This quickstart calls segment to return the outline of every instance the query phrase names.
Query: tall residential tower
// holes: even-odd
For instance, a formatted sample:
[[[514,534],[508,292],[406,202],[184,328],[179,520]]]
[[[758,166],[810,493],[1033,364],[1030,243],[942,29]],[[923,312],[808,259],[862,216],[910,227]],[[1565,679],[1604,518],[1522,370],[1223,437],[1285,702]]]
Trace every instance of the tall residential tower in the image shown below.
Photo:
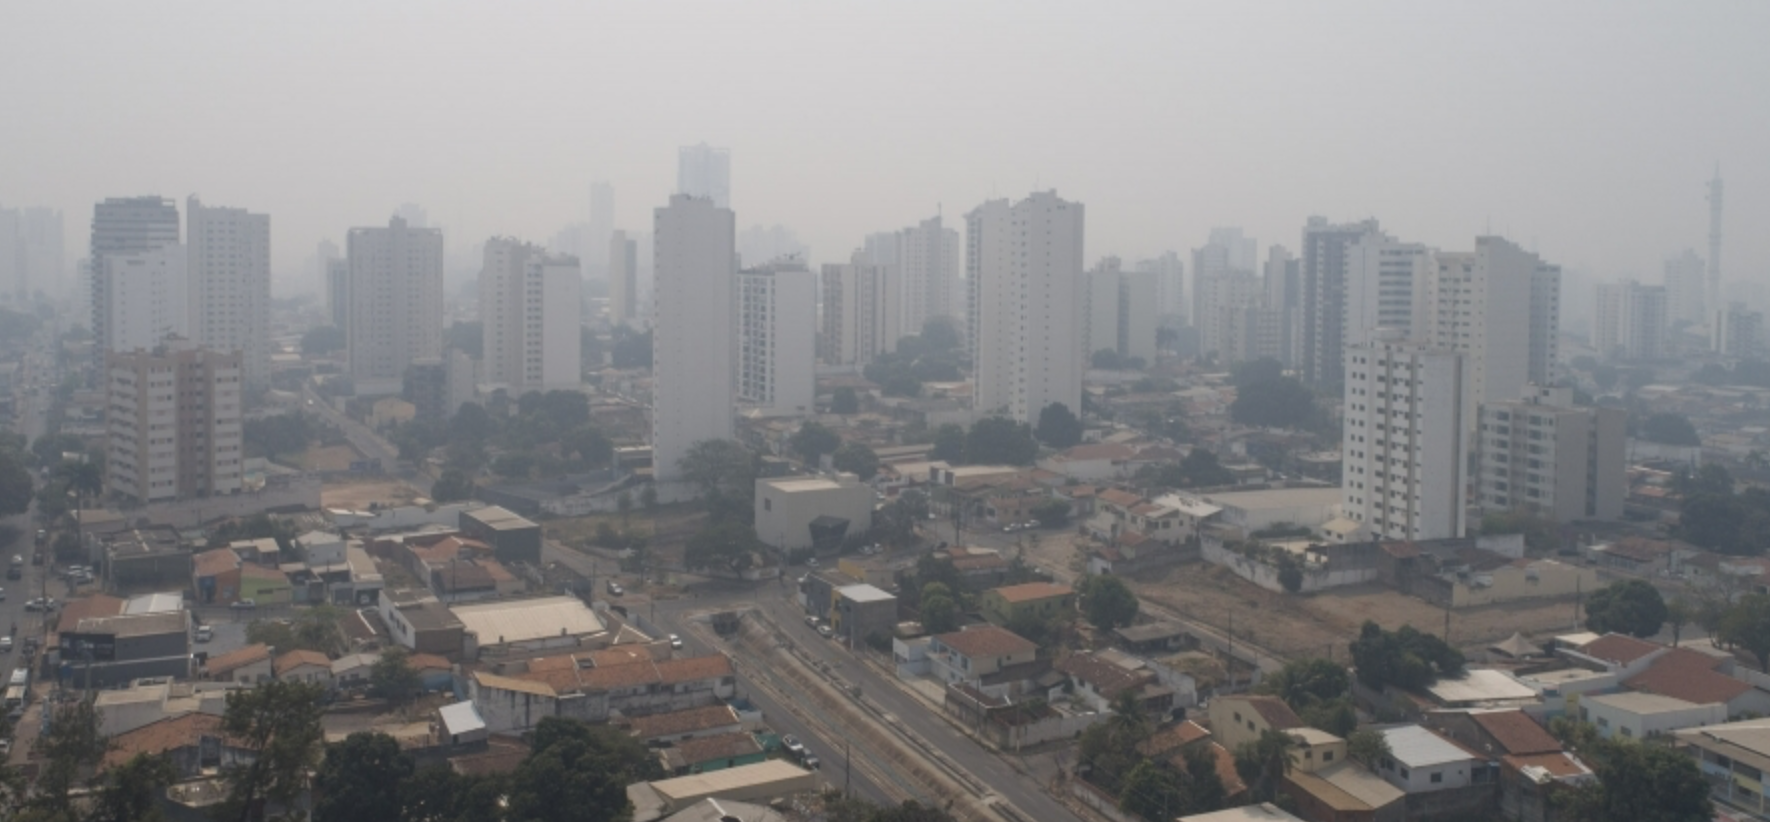
[[[734,434],[735,311],[735,220],[733,212],[706,199],[676,193],[665,207],[654,209],[654,262],[653,469],[656,479],[666,482],[681,479],[680,461],[696,441],[733,438]]]

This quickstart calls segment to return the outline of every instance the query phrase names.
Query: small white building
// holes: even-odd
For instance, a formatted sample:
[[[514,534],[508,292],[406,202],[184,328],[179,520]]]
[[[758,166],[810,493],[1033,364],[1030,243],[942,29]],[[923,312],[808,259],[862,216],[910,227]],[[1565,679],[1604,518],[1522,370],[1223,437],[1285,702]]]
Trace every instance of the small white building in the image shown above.
[[[1392,754],[1379,762],[1375,771],[1387,781],[1409,794],[1421,793],[1497,782],[1497,772],[1490,767],[1486,758],[1417,724],[1384,728],[1382,732]]]
[[[488,730],[486,724],[471,701],[463,701],[439,707],[438,712],[438,729],[442,740],[449,745],[459,745],[482,741],[487,738]]]
[[[754,506],[756,534],[762,542],[784,550],[804,549],[813,545],[812,526],[816,519],[834,528],[837,520],[846,520],[845,535],[863,534],[870,530],[875,502],[875,491],[852,474],[842,473],[832,476],[799,476],[757,480]]]
[[[1639,739],[1689,728],[1725,723],[1728,719],[1726,705],[1721,703],[1698,704],[1664,695],[1635,692],[1621,692],[1609,694],[1582,697],[1579,702],[1580,718],[1593,724],[1601,738],[1621,737]]]
[[[341,565],[347,562],[346,551],[346,541],[343,537],[327,532],[315,530],[297,537],[294,542],[310,568],[320,568]]]

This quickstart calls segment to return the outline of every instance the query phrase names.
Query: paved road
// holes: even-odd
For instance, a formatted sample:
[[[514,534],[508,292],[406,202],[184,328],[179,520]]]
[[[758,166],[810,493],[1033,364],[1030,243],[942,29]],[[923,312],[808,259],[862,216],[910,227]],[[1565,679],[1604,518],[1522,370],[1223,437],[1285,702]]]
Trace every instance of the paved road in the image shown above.
[[[315,392],[311,385],[303,388],[304,410],[319,414],[341,430],[346,438],[365,459],[378,459],[384,470],[391,472],[399,460],[397,448],[366,426],[353,420]],[[401,479],[405,480],[421,493],[428,494],[435,480],[421,471],[413,471],[409,476],[401,475]]]

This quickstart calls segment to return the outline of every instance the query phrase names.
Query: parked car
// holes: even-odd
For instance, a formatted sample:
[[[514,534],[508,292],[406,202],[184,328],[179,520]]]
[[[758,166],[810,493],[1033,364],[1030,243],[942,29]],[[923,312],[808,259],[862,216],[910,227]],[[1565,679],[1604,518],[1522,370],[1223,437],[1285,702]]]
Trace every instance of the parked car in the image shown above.
[[[14,639],[10,636],[0,636],[0,653],[8,653],[12,651],[14,646]]]
[[[808,752],[802,759],[803,765],[806,769],[813,770],[818,770],[821,766],[821,762],[817,756]]]
[[[611,578],[606,584],[606,588],[609,595],[614,596],[620,596],[624,594],[624,587]]]
[[[212,641],[213,637],[213,628],[209,625],[198,625],[195,630],[195,641],[201,643],[206,643]]]
[[[256,604],[254,599],[249,598],[236,601],[230,604],[230,608],[236,610],[250,610],[255,609]]]
[[[816,628],[817,633],[822,637],[827,638],[831,637],[833,634],[831,627],[826,623],[820,622]]]
[[[814,615],[809,615],[804,619],[807,625],[815,629],[820,623],[820,618]]]
[[[672,649],[681,650],[684,646],[683,642],[679,635],[673,633],[668,636],[669,643]]]
[[[796,758],[804,754],[806,750],[803,744],[793,734],[786,734],[781,739],[781,743],[784,749],[790,754]]]

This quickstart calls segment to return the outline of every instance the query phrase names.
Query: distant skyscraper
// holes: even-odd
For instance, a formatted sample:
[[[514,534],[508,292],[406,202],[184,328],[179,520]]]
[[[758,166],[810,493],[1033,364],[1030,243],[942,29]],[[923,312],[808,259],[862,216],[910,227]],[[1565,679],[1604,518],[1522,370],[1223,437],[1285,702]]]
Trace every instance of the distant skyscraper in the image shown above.
[[[1375,220],[1344,224],[1331,224],[1323,217],[1313,216],[1308,219],[1302,235],[1301,272],[1304,304],[1302,322],[1301,364],[1305,380],[1321,387],[1341,384],[1344,361],[1346,304],[1345,299],[1347,247],[1368,234],[1379,233],[1379,226]]]
[[[1264,273],[1264,290],[1266,306],[1273,312],[1276,357],[1286,368],[1295,368],[1301,360],[1302,318],[1304,304],[1300,261],[1281,245],[1272,245],[1269,250]]]
[[[938,317],[951,319],[960,333],[964,333],[965,312],[957,291],[960,281],[960,239],[957,231],[944,226],[938,215],[898,232],[899,244],[898,258],[902,290],[902,328],[905,335],[920,333],[928,320]]]
[[[1260,305],[1262,301],[1261,283],[1255,273],[1257,248],[1254,239],[1243,237],[1240,228],[1214,228],[1206,245],[1193,251],[1193,324],[1198,333],[1200,352],[1217,356],[1222,364],[1233,363],[1245,347],[1245,312]]]
[[[247,384],[264,385],[269,381],[271,276],[270,269],[270,216],[252,213],[240,208],[207,207],[194,195],[187,199],[187,248],[190,321],[188,325],[190,340],[200,347],[223,352],[239,350]]]
[[[678,194],[654,213],[654,260],[653,473],[661,482],[681,479],[680,460],[695,442],[711,439],[730,439],[734,436],[735,305],[735,219],[733,213],[707,199]]]
[[[1083,268],[1085,212],[1082,204],[1062,200],[1053,192],[1036,192],[1016,204],[994,199],[967,213],[966,265],[977,322],[972,325],[975,374],[974,409],[980,414],[1000,413],[1021,422],[1035,423],[1041,411],[1052,403],[1060,403],[1079,415],[1084,365]]]
[[[128,352],[156,348],[169,334],[188,339],[190,314],[186,246],[174,243],[155,248],[126,252],[112,252],[104,256],[104,269],[94,274],[94,291],[107,296],[102,309],[95,308],[95,336],[102,334],[106,342],[105,352]]]
[[[1477,237],[1474,252],[1431,252],[1415,257],[1421,291],[1415,297],[1418,308],[1413,335],[1437,348],[1462,352],[1467,380],[1464,420],[1472,424],[1477,403],[1509,401],[1523,395],[1527,383],[1551,383],[1557,351],[1559,269],[1501,237]]]
[[[1666,355],[1668,332],[1666,292],[1663,286],[1644,286],[1633,280],[1600,284],[1595,287],[1595,306],[1592,340],[1593,346],[1601,356],[1635,360],[1658,360]]]
[[[814,412],[816,345],[816,280],[810,269],[800,262],[781,262],[738,273],[737,360],[736,390],[739,402],[773,414],[806,415]]]
[[[1378,330],[1365,344],[1347,347],[1343,353],[1344,393],[1342,503],[1344,513],[1379,540],[1419,540],[1460,537],[1465,535],[1466,445],[1469,441],[1463,394],[1466,384],[1461,353],[1405,340],[1400,331]]]
[[[1414,260],[1427,252],[1426,246],[1400,242],[1380,232],[1371,232],[1346,245],[1343,339],[1346,346],[1362,344],[1376,328],[1389,328],[1411,334],[1414,330]]]
[[[486,242],[479,286],[482,355],[486,382],[505,386],[515,396],[533,391],[574,390],[582,383],[580,369],[581,353],[580,270],[578,258],[548,253],[545,249],[509,238],[493,238]]]
[[[443,353],[443,236],[441,230],[413,228],[396,215],[386,227],[351,228],[347,238],[350,298],[347,337],[352,377],[358,394],[384,394],[400,392],[407,367],[415,360],[436,358]]]
[[[63,219],[60,211],[46,208],[0,209],[0,299],[24,303],[33,293],[58,286],[63,281],[65,245]]]
[[[1691,249],[1687,249],[1665,261],[1663,283],[1666,290],[1668,322],[1702,325],[1710,320],[1707,299],[1707,277],[1704,261]]]
[[[1710,349],[1727,357],[1761,359],[1766,349],[1765,327],[1763,313],[1748,308],[1744,303],[1734,302],[1718,312],[1711,322]]]
[[[895,283],[895,267],[867,262],[864,251],[856,251],[849,264],[826,264],[822,266],[822,310],[820,320],[819,359],[827,364],[865,366],[896,342],[887,335],[887,315],[901,291]]]
[[[780,225],[769,227],[757,225],[741,231],[736,238],[740,266],[758,268],[782,261],[794,261],[805,263],[809,255],[809,249],[791,228]]]
[[[901,235],[897,232],[879,232],[867,236],[861,249],[857,250],[852,257],[853,263],[880,266],[881,284],[887,290],[880,296],[876,309],[879,323],[877,333],[883,343],[873,354],[894,352],[901,337],[919,334],[922,328],[908,326],[905,322],[902,248]]]
[[[1110,256],[1102,259],[1083,276],[1082,344],[1079,350],[1085,362],[1090,364],[1094,354],[1103,351],[1119,354],[1120,320],[1121,261],[1118,257]]]
[[[345,258],[326,260],[326,289],[329,323],[348,334],[351,296],[350,285],[350,263]]]
[[[633,327],[643,325],[638,310],[638,244],[634,239],[630,239],[625,231],[616,230],[611,233],[608,245],[607,271],[609,290],[609,320],[611,325]]]
[[[113,315],[123,308],[113,304],[119,296],[112,287],[116,277],[129,273],[122,267],[112,267],[108,262],[111,257],[154,250],[179,244],[180,234],[179,216],[174,201],[165,198],[148,196],[142,197],[108,199],[95,206],[91,230],[90,249],[92,330],[98,367],[103,367],[105,351],[118,350],[110,335]],[[187,320],[184,294],[180,292],[175,309],[169,305],[162,310],[180,315],[176,324],[180,329]],[[183,270],[179,274],[179,287],[183,286]],[[185,264],[180,249],[179,266]]]
[[[1183,322],[1186,314],[1184,266],[1177,252],[1167,251],[1157,258],[1144,260],[1137,263],[1136,270],[1155,274],[1157,278],[1157,313],[1164,323]]]
[[[1152,366],[1157,357],[1157,335],[1161,320],[1158,312],[1160,288],[1158,272],[1145,271],[1122,271],[1119,277],[1117,338],[1117,348],[1122,357],[1139,358]]]
[[[1708,199],[1710,207],[1709,255],[1708,264],[1708,284],[1706,305],[1717,308],[1721,307],[1721,263],[1723,208],[1723,184],[1719,172],[1719,166],[1717,162],[1714,178],[1710,181]]]
[[[410,229],[426,229],[430,228],[427,211],[422,206],[412,203],[406,203],[399,206],[394,215],[404,220]]]
[[[106,491],[142,503],[237,494],[242,488],[242,366],[239,353],[207,350],[179,337],[157,343],[153,348],[126,353],[108,353],[104,384],[107,393],[105,483]]]
[[[607,247],[615,225],[615,194],[612,184],[606,181],[593,181],[590,187],[589,206],[589,219],[584,247],[586,252],[584,269],[586,278],[596,279],[605,276],[613,277],[613,273],[603,269],[603,260],[596,259]]]
[[[711,200],[717,208],[730,208],[730,158],[729,149],[712,147],[702,143],[694,146],[686,146],[679,149],[677,193]]]

